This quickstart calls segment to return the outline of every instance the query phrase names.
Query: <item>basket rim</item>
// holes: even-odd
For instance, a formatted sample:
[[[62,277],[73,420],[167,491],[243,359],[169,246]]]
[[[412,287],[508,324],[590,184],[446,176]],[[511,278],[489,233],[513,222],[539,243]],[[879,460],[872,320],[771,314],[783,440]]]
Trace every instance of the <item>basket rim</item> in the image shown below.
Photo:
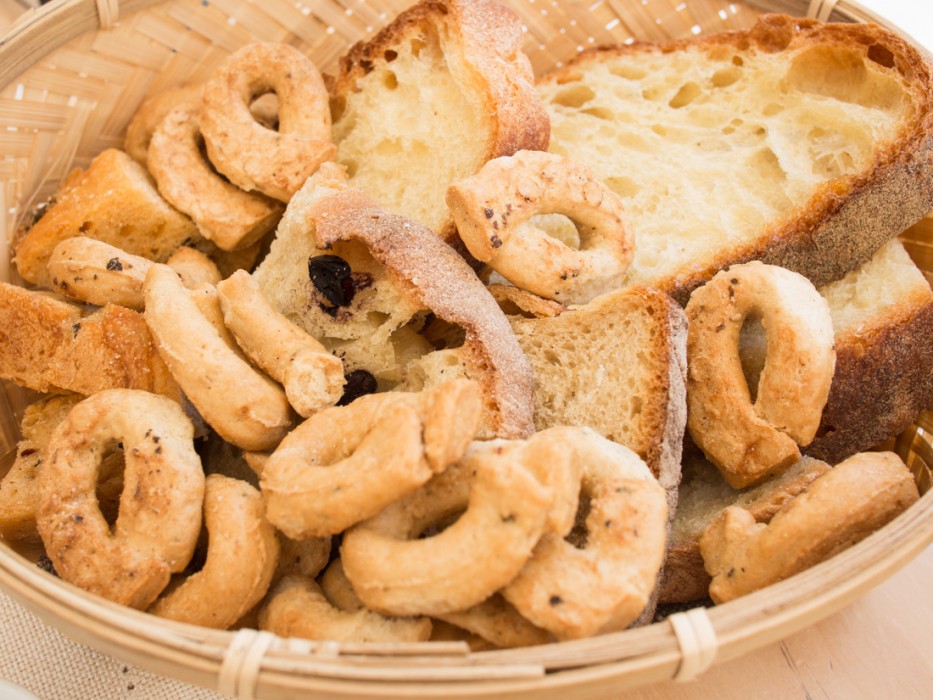
[[[620,689],[633,669],[650,674],[658,681],[673,678],[683,658],[670,624],[665,620],[648,626],[587,639],[553,643],[526,649],[465,652],[454,644],[445,648],[454,662],[422,680],[385,678],[386,672],[398,668],[399,655],[386,655],[385,645],[343,645],[299,640],[297,646],[268,650],[259,668],[259,685],[284,674],[308,684],[304,689],[322,690],[323,685],[336,682],[352,694],[354,682],[371,694],[375,680],[384,688],[404,688],[414,683],[420,697],[488,697],[493,690],[501,697],[516,697],[530,688],[553,689],[582,682],[611,681]],[[717,662],[740,656],[821,620],[887,579],[933,542],[933,494],[931,490],[903,514],[864,540],[827,561],[758,592],[706,609],[718,639]],[[36,567],[0,541],[0,588],[53,627],[63,621],[82,628],[81,642],[102,650],[119,649],[126,660],[164,674],[163,662],[182,666],[189,676],[181,679],[214,688],[225,656],[236,634],[163,619],[115,604],[74,587]],[[376,673],[362,674],[346,670],[348,659],[362,660]],[[406,656],[436,661],[439,657],[416,643]],[[496,681],[462,668],[496,669]],[[539,671],[526,657],[538,659]],[[589,662],[575,661],[582,652]]]

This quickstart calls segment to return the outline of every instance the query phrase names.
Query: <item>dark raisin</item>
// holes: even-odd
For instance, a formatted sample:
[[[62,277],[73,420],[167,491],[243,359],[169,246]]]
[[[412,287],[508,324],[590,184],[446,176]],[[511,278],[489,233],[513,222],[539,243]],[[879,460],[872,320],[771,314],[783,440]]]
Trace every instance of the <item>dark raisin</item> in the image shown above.
[[[375,393],[377,388],[376,379],[367,370],[358,369],[352,371],[346,375],[346,382],[343,395],[336,405],[340,406],[347,405],[357,398],[369,394]]]
[[[309,276],[316,289],[335,307],[346,306],[352,301],[356,288],[353,282],[351,269],[348,263],[338,256],[332,255],[311,256],[308,261]]]
[[[119,258],[115,257],[109,260],[106,265],[106,269],[112,271],[123,271],[123,265]]]
[[[57,572],[51,560],[48,556],[43,554],[37,559],[36,563],[37,567],[44,571],[53,575],[54,576],[58,576]]]

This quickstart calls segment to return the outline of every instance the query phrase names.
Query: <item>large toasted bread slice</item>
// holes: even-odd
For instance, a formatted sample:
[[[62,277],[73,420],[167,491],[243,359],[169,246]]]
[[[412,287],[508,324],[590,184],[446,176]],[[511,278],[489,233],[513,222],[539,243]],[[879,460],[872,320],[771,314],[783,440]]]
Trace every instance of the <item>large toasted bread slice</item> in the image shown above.
[[[684,302],[691,290],[731,264],[756,258],[801,272],[819,286],[838,279],[867,261],[881,245],[933,209],[933,85],[930,66],[919,52],[892,33],[873,25],[823,23],[767,14],[750,31],[719,34],[662,45],[636,44],[589,51],[539,81],[539,91],[548,106],[552,129],[550,150],[584,161],[623,199],[635,230],[637,253],[624,282],[655,285]]]

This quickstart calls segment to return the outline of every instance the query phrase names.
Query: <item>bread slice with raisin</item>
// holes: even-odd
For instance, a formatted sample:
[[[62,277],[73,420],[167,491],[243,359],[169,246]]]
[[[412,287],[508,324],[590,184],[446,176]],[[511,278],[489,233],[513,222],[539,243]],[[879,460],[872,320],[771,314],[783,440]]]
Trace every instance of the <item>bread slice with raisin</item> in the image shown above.
[[[455,242],[455,230],[444,200],[449,183],[476,172],[487,160],[523,149],[545,149],[548,142],[548,118],[536,93],[530,62],[521,51],[522,29],[516,13],[494,0],[425,0],[404,12],[369,41],[355,44],[341,60],[338,73],[329,80],[333,119],[333,139],[337,146],[337,161],[348,168],[351,184],[369,194],[385,209],[426,224],[448,242]]]
[[[661,44],[637,44],[591,50],[539,80],[539,91],[547,106],[552,126],[550,150],[583,161],[623,199],[635,230],[636,253],[624,283],[656,285],[684,303],[690,291],[733,263],[759,259],[800,272],[819,286],[838,279],[862,264],[883,244],[933,209],[933,78],[925,56],[897,36],[875,25],[823,23],[780,15],[764,15],[752,29]]]

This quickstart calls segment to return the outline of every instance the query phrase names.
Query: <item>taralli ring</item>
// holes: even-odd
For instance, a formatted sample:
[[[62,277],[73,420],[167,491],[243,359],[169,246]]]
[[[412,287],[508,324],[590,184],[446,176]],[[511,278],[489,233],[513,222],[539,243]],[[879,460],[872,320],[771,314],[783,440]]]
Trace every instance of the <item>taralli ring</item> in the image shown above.
[[[217,474],[207,476],[204,506],[204,522],[209,534],[206,561],[203,568],[160,597],[147,611],[158,616],[217,629],[227,629],[258,603],[267,592],[275,571],[279,555],[279,543],[274,529],[264,518],[261,496],[257,490],[245,482]]]
[[[529,559],[533,549],[547,528],[554,494],[526,466],[519,450],[502,451],[497,444],[474,442],[464,457],[415,492],[383,509],[378,515],[344,533],[341,551],[344,569],[360,599],[368,608],[392,615],[436,615],[467,609],[482,602],[514,578]],[[463,513],[451,524],[434,536],[425,536],[430,527],[447,522],[459,513]]]
[[[202,85],[194,84],[167,90],[149,98],[137,109],[127,127],[124,143],[124,149],[134,160],[147,167],[149,145],[154,133],[167,114],[175,108],[199,109],[201,101]]]
[[[501,595],[497,594],[466,610],[436,615],[437,618],[480,637],[498,648],[513,648],[538,645],[553,641],[552,635],[545,630],[537,627],[525,618],[507,601]]]
[[[799,459],[799,445],[808,445],[815,435],[829,392],[835,366],[834,331],[827,303],[807,279],[787,269],[755,262],[730,267],[693,292],[686,309],[689,325],[687,348],[688,427],[691,437],[734,488],[744,488],[783,471]],[[753,405],[740,360],[739,345],[743,323],[752,315],[759,316],[767,334],[767,356],[758,383],[757,396]]]
[[[160,194],[176,208],[191,217],[201,234],[223,250],[229,251],[250,246],[275,227],[283,212],[281,203],[257,193],[247,192],[229,183],[215,173],[202,154],[200,147],[203,139],[199,130],[197,110],[178,108],[169,112],[153,134],[148,153],[148,167],[156,181]]]
[[[559,639],[575,639],[625,628],[636,619],[648,603],[665,555],[668,518],[665,492],[640,458],[628,448],[603,438],[588,428],[561,428],[574,461],[582,465],[581,497],[586,505],[583,546],[577,546],[558,534],[547,534],[539,542],[530,561],[501,593],[531,622],[551,632]]]
[[[146,258],[130,254],[110,244],[83,236],[64,239],[54,248],[48,262],[48,271],[53,287],[64,296],[100,306],[110,303],[116,304],[140,311],[144,308],[143,284],[147,273],[155,263]],[[180,274],[186,287],[192,288],[204,282],[214,284],[221,278],[215,264],[206,256],[193,248],[183,247],[176,250],[165,263]]]
[[[254,279],[244,270],[240,270],[219,284],[217,288],[226,325],[234,335],[239,345],[249,358],[283,386],[290,403],[300,415],[306,417],[323,408],[335,405],[341,398],[345,381],[343,364],[314,338],[276,311],[262,293]]]
[[[232,182],[245,191],[257,191],[286,203],[322,163],[334,159],[337,150],[331,140],[331,125],[328,94],[317,67],[299,51],[290,45],[257,43],[247,45],[228,57],[205,85],[200,120],[210,162]],[[258,123],[249,108],[255,97],[272,91],[278,96],[278,131],[271,130]]]
[[[289,575],[276,585],[259,614],[259,628],[284,637],[296,637],[317,640],[331,640],[345,642],[415,642],[428,640],[431,633],[431,622],[426,618],[409,618],[393,619],[365,609],[343,610],[333,605],[325,596],[313,579],[296,575]]]
[[[223,438],[245,450],[261,451],[270,449],[279,443],[291,425],[291,409],[280,386],[256,370],[232,350],[209,318],[201,312],[192,295],[184,286],[176,273],[164,265],[155,265],[147,275],[144,288],[146,306],[145,319],[155,339],[159,352],[173,376],[202,416]],[[215,299],[216,315],[220,316],[219,302]]]
[[[620,199],[585,166],[565,157],[538,151],[520,151],[516,155],[492,159],[476,174],[452,184],[447,193],[447,200],[459,234],[470,253],[478,260],[486,263],[517,287],[565,304],[582,304],[601,294],[618,287],[634,255],[634,237]],[[531,216],[544,213],[561,213],[576,223],[580,236],[580,249],[572,248],[529,222]]]
[[[40,471],[37,525],[48,555],[60,576],[66,581],[118,603],[144,610],[168,584],[171,573],[183,571],[193,553],[200,529],[205,480],[199,458],[193,447],[193,426],[175,401],[138,390],[113,389],[99,392],[77,404],[54,433],[48,447],[48,459]],[[95,492],[101,455],[114,441],[123,443],[126,464],[118,517],[112,530],[100,511]]]
[[[474,382],[458,379],[422,393],[387,392],[360,397],[347,406],[326,409],[317,413],[289,433],[267,461],[263,469],[260,483],[270,521],[289,537],[300,539],[338,534],[354,524],[373,516],[397,499],[413,491],[462,455],[478,430],[481,410],[480,391]]]
[[[869,453],[855,454],[815,480],[805,491],[781,508],[767,524],[757,523],[753,515],[743,508],[732,506],[725,509],[702,534],[699,543],[706,570],[712,577],[710,596],[717,604],[731,600],[787,578],[827,559],[860,541],[892,520],[920,498],[911,472],[895,453]]]

